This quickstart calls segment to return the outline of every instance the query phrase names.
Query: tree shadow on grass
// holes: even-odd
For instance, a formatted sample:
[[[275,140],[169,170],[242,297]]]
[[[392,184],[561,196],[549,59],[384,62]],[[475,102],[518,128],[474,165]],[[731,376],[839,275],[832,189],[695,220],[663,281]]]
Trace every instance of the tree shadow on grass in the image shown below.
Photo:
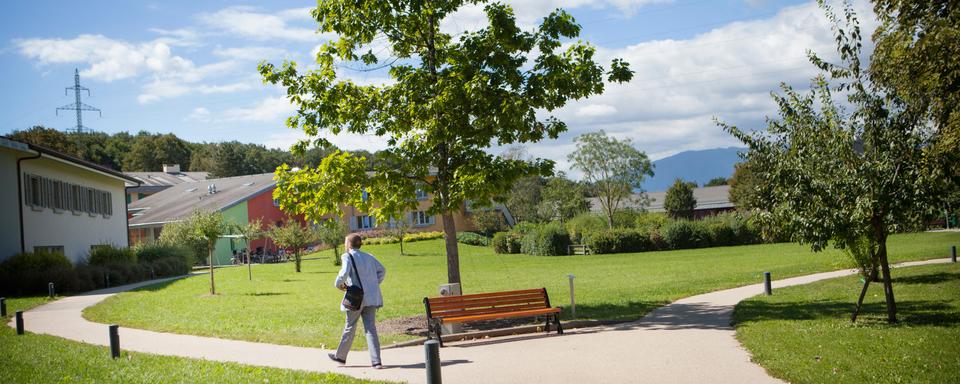
[[[667,304],[669,302],[663,301],[659,302],[641,301],[632,301],[628,302],[613,304],[608,303],[598,304],[576,304],[577,318],[584,318],[619,321],[631,321],[638,320],[656,308]],[[571,317],[571,309],[568,303],[551,302],[552,306],[563,306],[562,318],[568,321]]]
[[[939,284],[954,280],[960,280],[960,273],[942,272],[934,273],[921,275],[896,277],[891,280],[894,285],[899,284]]]
[[[773,303],[755,300],[741,302],[737,307],[737,314],[734,321],[737,325],[758,321],[779,320],[849,319],[854,309],[855,303],[829,300],[821,300],[810,302],[787,302]],[[879,314],[885,319],[886,307],[884,302],[865,303],[861,311],[861,319],[858,324],[863,325],[898,326],[929,326],[952,327],[960,326],[960,315],[953,307],[948,300],[931,301],[897,301],[898,316],[900,321],[896,324],[889,324],[884,321],[873,320],[871,315]]]
[[[253,296],[257,297],[262,296],[278,296],[289,295],[289,293],[277,292],[262,292],[260,293],[246,293],[242,295],[247,296]]]

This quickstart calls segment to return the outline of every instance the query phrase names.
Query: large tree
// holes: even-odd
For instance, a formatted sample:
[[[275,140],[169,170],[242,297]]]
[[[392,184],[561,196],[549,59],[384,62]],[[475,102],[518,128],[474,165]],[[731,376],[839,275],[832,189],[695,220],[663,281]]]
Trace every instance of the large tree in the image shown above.
[[[622,204],[633,198],[635,192],[642,192],[641,186],[645,176],[653,176],[653,166],[644,152],[635,148],[629,138],[621,140],[607,136],[604,131],[584,134],[575,139],[577,149],[568,156],[574,167],[583,173],[583,179],[592,187],[593,193],[597,198],[610,228],[614,228],[613,217]]]
[[[677,178],[671,186],[666,192],[664,200],[664,208],[672,218],[682,218],[689,219],[693,217],[693,212],[696,207],[697,201],[694,196],[693,192],[694,186]]]
[[[467,201],[486,202],[509,188],[518,177],[551,172],[551,161],[522,162],[504,159],[485,150],[491,146],[533,142],[556,137],[568,127],[553,116],[540,118],[572,101],[604,92],[604,69],[595,61],[596,48],[578,39],[580,28],[571,15],[559,9],[546,16],[534,30],[522,31],[510,7],[500,3],[486,4],[487,27],[452,35],[440,29],[441,22],[463,6],[483,2],[475,0],[388,1],[372,0],[322,0],[312,12],[321,32],[333,32],[339,37],[318,47],[317,69],[300,73],[295,62],[286,62],[279,67],[263,62],[259,68],[266,82],[283,85],[299,111],[286,122],[290,127],[303,130],[310,138],[294,145],[295,152],[302,152],[312,144],[328,144],[322,133],[375,135],[384,138],[388,147],[380,153],[385,157],[367,174],[364,161],[353,161],[348,154],[332,153],[318,167],[299,170],[279,169],[277,194],[283,208],[306,214],[308,219],[339,211],[338,202],[356,206],[384,222],[416,206],[415,191],[420,188],[434,196],[429,212],[441,216],[445,237],[449,283],[460,283],[459,257],[453,213],[462,210]],[[344,65],[386,69],[391,82],[361,86],[338,73]],[[608,82],[627,82],[633,75],[624,61],[615,59],[606,73]],[[370,46],[375,43],[393,56],[382,60]]]
[[[898,94],[882,92],[861,65],[861,34],[855,14],[848,5],[844,10],[845,17],[841,18],[821,2],[828,16],[834,22],[840,64],[831,64],[810,52],[810,59],[824,74],[814,78],[811,91],[804,93],[782,84],[782,94],[773,94],[779,108],[779,119],[770,119],[766,131],[752,132],[721,124],[728,131],[749,146],[747,160],[756,164],[752,169],[759,180],[759,194],[766,197],[761,203],[767,212],[760,217],[782,224],[794,240],[810,244],[815,252],[832,243],[839,248],[855,248],[854,254],[868,255],[863,270],[871,272],[861,292],[860,301],[879,269],[882,273],[888,321],[896,322],[896,305],[888,260],[887,237],[895,225],[911,221],[927,210],[935,192],[931,187],[936,170],[931,167],[929,145],[934,137],[924,116],[913,111]],[[846,97],[846,104],[835,101],[835,93]]]

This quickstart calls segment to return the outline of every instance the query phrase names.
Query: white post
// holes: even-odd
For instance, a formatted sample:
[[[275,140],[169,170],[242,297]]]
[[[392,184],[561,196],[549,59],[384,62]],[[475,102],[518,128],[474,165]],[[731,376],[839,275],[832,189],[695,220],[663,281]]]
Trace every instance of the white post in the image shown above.
[[[576,319],[576,306],[575,302],[574,283],[574,274],[568,274],[569,283],[570,291],[570,298],[571,310],[572,318]]]

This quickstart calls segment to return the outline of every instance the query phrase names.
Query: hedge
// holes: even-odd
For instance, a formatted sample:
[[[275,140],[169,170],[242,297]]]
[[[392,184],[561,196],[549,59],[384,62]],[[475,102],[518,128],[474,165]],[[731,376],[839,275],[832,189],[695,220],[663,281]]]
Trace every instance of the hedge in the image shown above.
[[[150,248],[144,247],[137,249],[141,255],[147,255],[139,263],[130,261],[137,258],[133,250],[113,247],[104,247],[93,250],[87,261],[75,266],[63,255],[58,253],[24,253],[18,254],[0,263],[0,294],[15,296],[47,293],[48,283],[53,282],[57,293],[89,291],[100,288],[137,282],[153,278],[187,275],[191,268],[189,250],[181,249],[157,247]],[[171,252],[164,253],[143,251],[145,249],[156,251],[163,248]]]
[[[593,253],[599,254],[638,252],[650,251],[657,249],[652,242],[648,233],[639,230],[631,229],[613,229],[593,233],[589,238],[587,244]]]
[[[552,223],[532,228],[524,235],[521,244],[521,252],[529,255],[552,256],[568,254],[568,250],[570,243],[570,237],[562,226],[558,224]]]
[[[469,232],[461,232],[457,233],[457,242],[459,243],[476,246],[490,246],[490,239],[484,236],[477,233]]]
[[[516,254],[521,252],[521,242],[523,237],[521,234],[514,232],[498,232],[494,234],[491,243],[495,253],[504,254]]]

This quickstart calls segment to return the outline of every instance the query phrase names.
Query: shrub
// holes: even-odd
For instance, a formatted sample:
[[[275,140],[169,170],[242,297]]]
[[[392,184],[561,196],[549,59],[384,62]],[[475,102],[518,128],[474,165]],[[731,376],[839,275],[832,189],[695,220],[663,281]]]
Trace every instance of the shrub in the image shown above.
[[[570,219],[565,225],[565,227],[573,243],[582,244],[586,243],[590,234],[595,232],[607,230],[608,226],[604,217],[593,213],[582,213]]]
[[[414,233],[409,233],[404,236],[404,242],[412,242],[435,239],[442,238],[444,237],[443,232],[412,232]],[[366,237],[366,232],[363,232],[363,244],[367,245],[390,244],[400,243],[396,237]]]
[[[635,224],[636,228],[649,233],[660,230],[668,221],[668,217],[661,213],[644,213],[636,217]]]
[[[530,232],[539,228],[539,225],[534,223],[524,221],[522,222],[516,223],[511,231],[519,234],[524,235]]]
[[[168,244],[155,243],[141,244],[134,248],[134,252],[138,261],[142,263],[151,263],[162,259],[175,258],[179,259],[188,266],[194,265],[194,256],[192,251],[186,247]]]
[[[497,232],[493,237],[491,242],[495,253],[504,254],[515,254],[520,253],[522,237],[521,234],[514,232]]]
[[[612,219],[614,229],[615,228],[634,228],[639,217],[647,214],[637,209],[629,208],[624,208],[614,212]]]
[[[664,226],[661,234],[668,248],[673,249],[686,249],[707,247],[710,246],[710,233],[705,223],[701,221],[675,220]]]
[[[554,223],[550,223],[531,230],[524,235],[521,244],[521,252],[530,255],[538,255],[549,256],[564,255],[568,254],[568,248],[570,244],[570,238],[561,225]]]
[[[131,249],[127,248],[116,247],[111,245],[100,245],[92,249],[88,257],[87,262],[92,265],[103,265],[119,263],[136,263],[137,258],[135,254]]]
[[[48,282],[54,283],[58,292],[72,290],[76,283],[76,276],[73,272],[73,266],[65,256],[59,253],[20,253],[0,263],[0,290],[6,294],[22,295],[47,292]]]
[[[482,235],[476,233],[470,232],[459,232],[457,235],[457,242],[464,244],[478,246],[490,246],[490,239]]]
[[[613,229],[594,233],[589,239],[588,245],[593,253],[600,254],[616,253],[637,252],[649,251],[653,249],[653,245],[649,235],[645,232],[631,229]]]
[[[190,274],[191,266],[185,262],[183,258],[179,257],[167,257],[147,262],[149,263],[141,263],[153,274],[153,278],[176,276]]]

